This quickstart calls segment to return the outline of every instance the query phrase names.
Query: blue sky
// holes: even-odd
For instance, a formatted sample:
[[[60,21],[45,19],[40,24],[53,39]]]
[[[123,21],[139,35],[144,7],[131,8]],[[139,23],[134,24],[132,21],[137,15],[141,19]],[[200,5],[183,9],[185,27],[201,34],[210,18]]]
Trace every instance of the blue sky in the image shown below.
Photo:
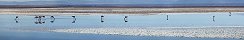
[[[0,0],[0,5],[5,5],[3,4],[7,5],[11,5],[12,3],[12,5],[17,4],[15,5],[22,4],[226,4],[235,3],[240,4],[244,3],[244,0]]]

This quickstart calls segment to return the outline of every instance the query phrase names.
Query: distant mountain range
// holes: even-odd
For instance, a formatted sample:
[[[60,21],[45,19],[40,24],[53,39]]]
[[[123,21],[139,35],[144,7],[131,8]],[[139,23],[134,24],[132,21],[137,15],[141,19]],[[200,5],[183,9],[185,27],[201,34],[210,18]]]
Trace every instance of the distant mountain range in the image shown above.
[[[135,8],[139,7],[137,8],[164,8],[179,7],[244,7],[244,3],[206,3],[190,4],[80,4],[79,2],[75,3],[64,2],[60,1],[37,1],[39,2],[35,1],[30,1],[32,2],[0,2],[0,8],[49,8],[64,7],[106,7],[115,8],[113,7],[117,8],[115,7],[124,8],[131,8],[131,7]]]

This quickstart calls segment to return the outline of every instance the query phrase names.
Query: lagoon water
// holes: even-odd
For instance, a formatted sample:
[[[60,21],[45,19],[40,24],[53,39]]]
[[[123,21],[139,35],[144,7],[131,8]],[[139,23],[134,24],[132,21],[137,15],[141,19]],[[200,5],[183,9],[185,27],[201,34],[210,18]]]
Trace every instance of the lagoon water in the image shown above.
[[[192,27],[196,28],[205,27],[244,27],[244,17],[243,19],[244,15],[243,13],[235,12],[237,13],[199,13],[189,13],[185,14],[181,13],[169,14],[171,13],[163,14],[144,15],[136,14],[109,14],[103,15],[105,17],[101,17],[102,15],[75,15],[75,18],[72,17],[68,15],[63,15],[53,16],[56,18],[50,18],[50,16],[45,16],[45,18],[33,18],[36,16],[26,15],[0,15],[0,40],[240,40],[242,39],[228,38],[204,38],[184,37],[179,37],[157,36],[140,36],[120,35],[114,35],[98,34],[80,33],[69,33],[51,32],[46,30],[56,29],[75,28],[100,28],[104,27],[109,28],[118,28],[137,27],[173,27],[186,27],[190,28]],[[15,21],[16,16],[18,16],[18,17]]]

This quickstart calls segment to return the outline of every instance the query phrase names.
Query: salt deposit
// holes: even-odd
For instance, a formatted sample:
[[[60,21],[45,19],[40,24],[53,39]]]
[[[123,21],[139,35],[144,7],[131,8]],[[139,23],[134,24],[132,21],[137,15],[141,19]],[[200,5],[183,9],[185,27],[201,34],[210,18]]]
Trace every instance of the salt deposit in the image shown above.
[[[141,36],[166,36],[181,37],[197,37],[212,38],[240,38],[238,39],[244,38],[244,28],[242,27],[214,27],[210,28],[211,27],[207,28],[82,28],[66,29],[59,29],[51,30],[49,31],[56,32],[60,32],[75,33],[84,33],[99,34],[103,34],[118,35],[126,35]]]

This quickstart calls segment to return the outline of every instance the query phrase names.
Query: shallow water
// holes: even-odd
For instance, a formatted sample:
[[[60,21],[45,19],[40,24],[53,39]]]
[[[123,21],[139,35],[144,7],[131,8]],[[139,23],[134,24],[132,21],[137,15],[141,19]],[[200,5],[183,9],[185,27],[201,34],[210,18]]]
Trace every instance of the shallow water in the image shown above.
[[[76,15],[75,18],[65,15],[54,16],[54,18],[50,18],[50,16],[45,16],[45,18],[33,18],[36,16],[24,15],[0,15],[0,33],[1,31],[0,38],[2,40],[21,40],[19,39],[28,40],[70,40],[76,40],[80,39],[85,40],[91,39],[96,40],[119,40],[117,39],[126,40],[170,40],[168,39],[177,40],[239,40],[241,39],[225,38],[196,38],[176,37],[165,37],[145,36],[135,36],[115,35],[111,35],[91,34],[85,34],[67,33],[49,32],[44,30],[54,29],[71,28],[88,28],[111,27],[121,28],[132,27],[197,27],[195,28],[202,27],[244,27],[244,18],[244,14],[240,13],[210,13],[196,14],[192,13],[194,14],[166,14],[146,15],[137,15],[123,14],[125,15],[111,14],[103,15],[105,17],[101,17],[102,15]],[[16,17],[16,16],[18,16],[17,20]],[[126,15],[127,17],[127,18],[125,17]]]

